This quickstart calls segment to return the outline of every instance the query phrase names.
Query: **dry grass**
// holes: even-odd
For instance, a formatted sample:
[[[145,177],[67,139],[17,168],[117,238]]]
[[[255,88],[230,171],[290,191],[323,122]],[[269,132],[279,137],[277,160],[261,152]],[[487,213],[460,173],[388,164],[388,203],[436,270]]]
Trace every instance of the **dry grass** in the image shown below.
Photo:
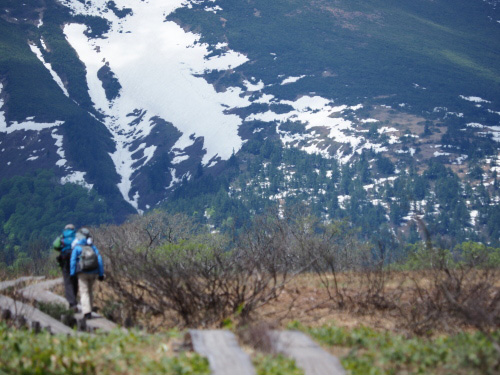
[[[418,271],[410,272],[390,272],[386,280],[384,292],[388,299],[395,298],[393,307],[384,309],[366,306],[357,302],[356,298],[362,298],[362,291],[366,286],[363,274],[345,273],[337,275],[337,281],[351,299],[351,303],[341,308],[332,301],[327,290],[318,276],[309,273],[299,275],[290,281],[276,300],[270,302],[259,309],[252,317],[252,321],[261,322],[276,328],[284,328],[293,321],[298,321],[310,327],[321,326],[334,322],[339,327],[351,328],[364,326],[379,330],[386,330],[398,332],[408,332],[406,318],[396,306],[408,306],[415,302],[415,285],[430,291],[433,287],[432,275],[426,272]],[[137,307],[130,307],[123,304],[119,311],[122,315],[114,318],[121,323],[125,322],[128,309],[135,308],[137,321],[135,323],[150,330],[164,330],[183,325],[181,319],[173,312],[166,311],[165,314],[152,314]],[[96,288],[96,304],[103,311],[112,301],[116,301],[116,297],[111,289],[104,283],[97,283]],[[458,327],[436,325],[431,334],[438,334],[461,330],[473,330],[474,326],[462,325]],[[235,314],[223,322],[212,323],[211,327],[221,327],[229,321],[238,325],[239,317]],[[494,288],[500,289],[500,270],[496,275]]]

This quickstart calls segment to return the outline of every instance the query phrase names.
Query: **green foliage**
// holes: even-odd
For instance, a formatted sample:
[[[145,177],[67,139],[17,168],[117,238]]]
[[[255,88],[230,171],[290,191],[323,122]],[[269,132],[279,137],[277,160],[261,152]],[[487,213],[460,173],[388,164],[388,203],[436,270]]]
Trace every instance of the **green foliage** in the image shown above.
[[[405,263],[403,267],[405,269],[413,270],[430,269],[434,269],[441,264],[445,264],[450,267],[454,266],[452,254],[450,250],[431,247],[426,246],[420,242],[416,244],[411,244],[407,245],[405,251],[408,255]]]
[[[101,80],[103,88],[105,89],[106,98],[110,101],[114,99],[119,96],[119,92],[121,88],[121,85],[111,70],[108,65],[104,65],[103,67],[98,70],[97,75],[100,80]]]
[[[57,120],[71,112],[73,104],[70,99],[65,96],[52,78],[48,71],[31,51],[26,40],[29,34],[25,27],[10,24],[0,17],[0,75],[4,81],[5,88],[9,94],[5,109],[7,119],[21,121],[35,114],[42,120],[53,121]]]
[[[460,263],[463,263],[475,266],[481,267],[485,267],[500,268],[500,248],[489,247],[481,243],[469,241],[456,246],[454,252],[459,254],[460,258]]]
[[[304,375],[304,371],[297,367],[294,360],[287,358],[280,354],[278,355],[265,355],[259,354],[253,359],[253,363],[255,367],[257,375]]]
[[[221,256],[228,256],[229,253],[222,254],[217,250],[224,247],[227,242],[227,238],[217,234],[212,234],[210,235],[202,235],[196,236],[187,240],[183,240],[173,243],[168,243],[152,250],[151,253],[155,255],[159,259],[166,261],[173,264],[183,264],[193,262],[202,262],[213,261],[216,255]],[[217,243],[217,246],[213,246]]]
[[[61,320],[60,319],[62,315],[69,316],[73,316],[75,312],[67,308],[64,304],[48,302],[39,302],[37,306],[39,310],[52,317],[57,320]]]
[[[385,157],[381,156],[379,156],[376,161],[377,169],[378,167],[379,172],[383,174],[390,175],[394,174],[395,168],[394,164],[391,161],[391,160]]]
[[[492,268],[500,268],[500,248],[489,247],[481,243],[469,241],[457,245],[452,249],[444,249],[437,247],[426,245],[420,242],[406,245],[404,251],[403,263],[395,267],[404,270],[417,270],[434,269],[437,267],[445,266],[451,269],[459,267]]]
[[[350,329],[330,325],[314,328],[306,327],[295,321],[290,328],[300,329],[306,332],[319,342],[328,346],[338,346],[350,348],[349,353],[341,358],[342,365],[353,375],[375,374],[420,373],[430,374],[455,373],[480,374],[494,374],[498,365],[498,358],[493,344],[484,334],[477,332],[427,338],[407,337],[387,331],[378,331],[365,327]],[[500,330],[492,334],[497,341],[500,337]]]
[[[134,332],[126,333],[118,330],[105,335],[84,335],[72,337],[58,335],[54,336],[47,333],[35,334],[28,331],[10,329],[4,323],[0,323],[0,341],[2,349],[0,353],[0,374],[103,374],[131,374],[210,375],[208,361],[200,356],[182,353],[176,357],[168,356],[169,349],[167,345],[170,338],[170,334],[158,335],[145,335]]]

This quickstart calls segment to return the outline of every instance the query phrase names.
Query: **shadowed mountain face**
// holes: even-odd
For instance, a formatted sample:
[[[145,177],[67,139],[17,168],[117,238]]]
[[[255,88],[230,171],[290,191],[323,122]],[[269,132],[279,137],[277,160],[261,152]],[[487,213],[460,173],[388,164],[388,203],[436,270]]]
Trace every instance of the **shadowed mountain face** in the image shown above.
[[[363,205],[349,208],[357,198],[377,210],[377,226],[386,221],[399,227],[416,215],[441,214],[430,198],[439,199],[435,180],[417,181],[431,165],[445,165],[457,179],[467,218],[464,222],[476,234],[480,220],[488,228],[489,212],[482,215],[473,194],[488,196],[490,211],[498,208],[497,176],[500,133],[500,12],[496,1],[464,0],[379,1],[287,0],[266,1],[100,0],[3,0],[0,9],[0,178],[7,178],[40,168],[53,170],[62,183],[75,182],[93,189],[106,199],[117,221],[134,211],[146,211],[165,201],[178,208],[182,199],[221,195],[219,200],[199,201],[200,208],[183,204],[203,217],[207,209],[221,210],[220,200],[233,199],[231,208],[243,203],[247,214],[261,208],[252,195],[275,202],[307,199],[324,217],[364,216]],[[423,184],[420,194],[399,193],[398,182],[408,177],[410,186]],[[222,218],[231,211],[227,207],[218,214]],[[298,163],[310,163],[303,170]]]

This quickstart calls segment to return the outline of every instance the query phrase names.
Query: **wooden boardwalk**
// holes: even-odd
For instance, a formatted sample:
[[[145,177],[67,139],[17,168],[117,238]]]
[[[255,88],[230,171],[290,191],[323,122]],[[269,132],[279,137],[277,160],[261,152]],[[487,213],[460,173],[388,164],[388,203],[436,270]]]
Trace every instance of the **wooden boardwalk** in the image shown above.
[[[338,359],[334,356],[324,350],[307,335],[298,331],[270,331],[272,347],[277,352],[294,359],[298,367],[304,370],[305,375],[345,375],[346,373]]]
[[[189,333],[193,350],[202,356],[206,357],[209,362],[212,375],[256,375],[250,357],[240,347],[235,336],[232,332],[225,330],[190,330]]]
[[[13,280],[4,281],[0,282],[0,291],[2,291],[11,287],[13,287],[21,283],[29,281],[39,281],[44,279],[46,277],[42,276],[37,277],[31,276],[26,276]]]
[[[85,324],[88,331],[93,332],[99,330],[104,332],[108,332],[118,327],[116,323],[108,320],[102,316],[98,314],[93,312],[91,320],[86,320]],[[83,321],[83,313],[76,313],[74,318],[78,321]],[[126,329],[122,327],[122,330],[126,331]]]
[[[62,334],[75,335],[77,332],[53,318],[30,305],[28,305],[5,296],[0,295],[0,306],[3,311],[10,311],[12,318],[23,317],[28,325],[34,329],[39,323],[40,328],[48,330],[52,333],[57,334]]]
[[[59,304],[63,305],[69,309],[69,305],[65,298],[54,293],[49,289],[51,289],[58,285],[62,285],[63,281],[62,277],[57,279],[49,280],[37,283],[24,288],[20,291],[24,298],[38,302]],[[109,331],[118,327],[115,323],[108,320],[96,313],[92,313],[92,319],[85,321],[85,329],[92,332],[98,330]],[[81,322],[84,316],[80,313],[75,314],[75,319]]]

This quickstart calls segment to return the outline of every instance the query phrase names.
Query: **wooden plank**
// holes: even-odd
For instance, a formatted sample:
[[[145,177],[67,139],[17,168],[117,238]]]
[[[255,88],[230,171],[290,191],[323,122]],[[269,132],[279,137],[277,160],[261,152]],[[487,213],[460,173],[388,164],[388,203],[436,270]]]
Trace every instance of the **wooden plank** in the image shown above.
[[[49,280],[32,285],[29,286],[21,290],[23,297],[40,302],[61,304],[68,308],[69,308],[69,304],[65,298],[50,291],[50,289],[62,284],[64,279],[59,278],[57,279]],[[106,319],[102,316],[92,312],[92,318],[85,322],[89,331],[101,330],[106,332],[111,330],[117,328],[116,324]],[[83,320],[83,314],[77,313],[74,318],[78,320]]]
[[[194,351],[208,359],[210,366],[213,375],[255,375],[255,371],[249,356],[239,347],[236,337],[232,332],[224,330],[190,330],[189,333]]]
[[[29,300],[34,300],[38,302],[48,303],[52,303],[61,304],[68,308],[69,308],[69,305],[65,298],[54,293],[49,290],[53,288],[58,285],[63,285],[63,278],[58,278],[56,279],[48,280],[34,284],[20,290],[21,295],[25,298]]]
[[[0,291],[4,290],[8,288],[12,287],[24,282],[31,281],[37,281],[42,280],[46,277],[42,276],[37,277],[29,276],[25,276],[14,280],[9,280],[1,282],[0,283]]]
[[[85,324],[89,331],[100,330],[106,332],[111,331],[119,326],[115,323],[106,319],[102,316],[98,314],[93,312],[91,319],[86,320]],[[79,320],[83,320],[83,313],[75,313],[75,319]],[[127,330],[123,328],[123,330]]]
[[[307,335],[298,331],[271,331],[270,333],[272,346],[275,351],[295,360],[298,367],[304,370],[305,375],[345,375],[346,373],[338,359],[334,356],[324,350]]]
[[[20,316],[24,317],[29,325],[33,325],[33,322],[39,322],[41,329],[48,329],[55,334],[62,334],[75,335],[76,332],[55,319],[30,305],[25,304],[5,296],[0,295],[0,307],[5,310],[10,310],[14,317],[16,316]]]

